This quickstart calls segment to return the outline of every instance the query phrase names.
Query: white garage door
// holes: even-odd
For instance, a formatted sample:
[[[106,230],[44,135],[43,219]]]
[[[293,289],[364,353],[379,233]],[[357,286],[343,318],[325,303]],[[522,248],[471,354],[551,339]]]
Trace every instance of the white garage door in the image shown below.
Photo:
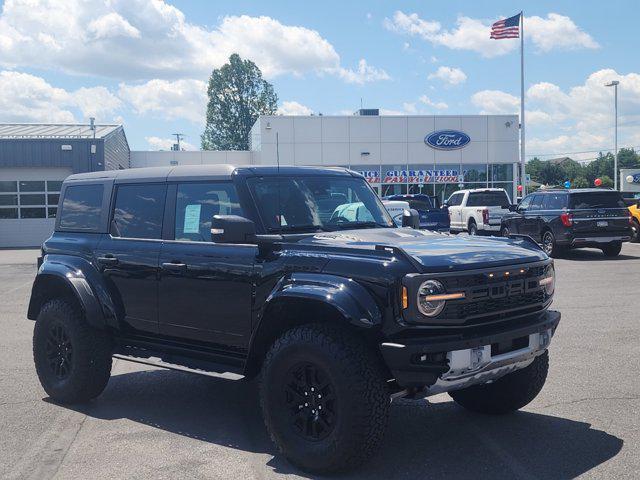
[[[21,247],[32,247],[39,246],[53,231],[62,180],[72,172],[67,169],[12,168],[8,169],[0,169],[0,248]]]

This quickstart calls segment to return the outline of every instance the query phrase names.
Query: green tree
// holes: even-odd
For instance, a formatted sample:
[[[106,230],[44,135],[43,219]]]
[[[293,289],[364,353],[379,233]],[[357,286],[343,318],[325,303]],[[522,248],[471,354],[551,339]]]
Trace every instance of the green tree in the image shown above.
[[[601,187],[608,188],[613,188],[614,184],[612,178],[607,175],[604,175],[600,177],[600,178],[602,182]]]
[[[250,129],[260,115],[270,115],[276,112],[278,98],[272,85],[263,79],[260,69],[250,60],[242,60],[238,54],[232,54],[229,58],[229,62],[218,69],[214,69],[210,77],[207,91],[208,99],[205,130],[201,137],[201,145],[203,150],[248,150]]]

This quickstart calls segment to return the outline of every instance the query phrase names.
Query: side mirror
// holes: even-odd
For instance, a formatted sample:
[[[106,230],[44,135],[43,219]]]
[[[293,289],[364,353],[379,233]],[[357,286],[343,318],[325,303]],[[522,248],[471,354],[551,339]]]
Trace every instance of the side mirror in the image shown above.
[[[507,208],[508,210],[512,212],[516,212],[518,207],[517,205],[512,204],[502,208]]]
[[[419,229],[419,214],[417,210],[413,209],[404,209],[402,216],[402,227],[410,227],[415,229]]]
[[[449,206],[448,203],[443,203],[441,208],[444,209],[448,209]]]
[[[211,234],[211,240],[215,243],[255,243],[256,239],[254,222],[244,217],[233,215],[214,215],[212,219]]]

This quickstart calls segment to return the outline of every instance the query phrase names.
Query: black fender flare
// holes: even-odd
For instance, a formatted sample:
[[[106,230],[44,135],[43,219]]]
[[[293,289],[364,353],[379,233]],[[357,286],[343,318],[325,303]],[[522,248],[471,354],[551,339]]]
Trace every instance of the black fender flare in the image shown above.
[[[270,305],[287,298],[308,299],[324,302],[335,308],[350,323],[356,326],[369,328],[378,325],[382,322],[382,315],[378,306],[369,292],[359,283],[349,278],[327,274],[305,273],[294,273],[281,279],[267,298],[264,311],[268,309]]]
[[[42,305],[58,292],[72,292],[83,311],[86,321],[95,328],[104,328],[108,326],[117,326],[117,322],[114,305],[104,284],[101,275],[90,262],[82,258],[63,255],[47,255],[39,269],[33,285],[31,297],[29,304],[27,317],[32,320],[36,319]]]

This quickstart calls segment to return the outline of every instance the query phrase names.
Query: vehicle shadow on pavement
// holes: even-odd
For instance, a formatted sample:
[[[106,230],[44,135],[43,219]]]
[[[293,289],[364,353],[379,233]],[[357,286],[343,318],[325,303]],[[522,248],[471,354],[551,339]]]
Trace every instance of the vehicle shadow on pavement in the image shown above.
[[[560,257],[561,260],[576,261],[613,261],[636,260],[640,259],[640,248],[637,256],[622,253],[615,257],[606,257],[600,250],[592,249],[575,249],[577,250],[572,250]]]
[[[622,440],[603,431],[592,429],[588,423],[534,413],[524,412],[498,417],[486,416],[469,413],[452,402],[430,404],[424,401],[398,400],[392,404],[389,429],[381,447],[373,458],[355,472],[333,478],[408,478],[444,478],[495,479],[528,478],[571,479],[614,457],[622,449]],[[113,375],[104,393],[93,402],[71,408],[94,418],[106,420],[127,419],[187,437],[249,452],[274,455],[265,466],[277,473],[314,478],[292,466],[276,452],[265,431],[258,404],[256,382],[230,381],[163,370],[150,370]]]

